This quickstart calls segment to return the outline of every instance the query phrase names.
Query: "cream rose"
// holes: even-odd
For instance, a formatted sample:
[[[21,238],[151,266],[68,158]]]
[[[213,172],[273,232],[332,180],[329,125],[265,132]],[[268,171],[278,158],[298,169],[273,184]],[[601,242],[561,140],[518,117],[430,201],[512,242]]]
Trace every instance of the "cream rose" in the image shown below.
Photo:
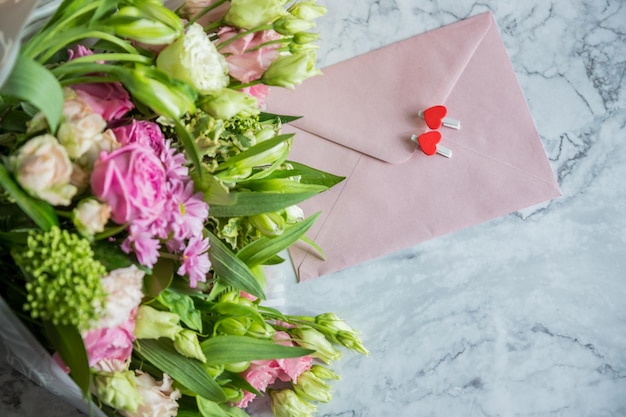
[[[70,184],[73,166],[64,148],[59,143],[55,137],[49,134],[45,134],[31,139],[18,150],[15,155],[10,158],[11,167],[18,183],[31,195],[42,199],[53,205],[70,205],[72,197],[76,194],[77,188]]]

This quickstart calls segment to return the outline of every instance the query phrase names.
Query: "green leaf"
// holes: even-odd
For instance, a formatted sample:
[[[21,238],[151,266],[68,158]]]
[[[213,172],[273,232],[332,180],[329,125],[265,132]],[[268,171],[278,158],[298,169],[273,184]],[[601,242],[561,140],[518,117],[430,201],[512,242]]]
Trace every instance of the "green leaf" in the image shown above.
[[[27,215],[42,229],[46,231],[59,224],[58,219],[52,206],[45,201],[32,198],[13,180],[10,174],[3,164],[0,163],[0,186],[5,189],[23,211]]]
[[[220,405],[212,401],[208,400],[201,396],[197,396],[196,399],[198,408],[200,413],[202,417],[229,417],[227,413],[220,407]]]
[[[171,289],[166,289],[158,295],[158,300],[172,312],[177,314],[184,323],[191,329],[201,333],[202,331],[202,321],[201,312],[196,309],[194,302],[191,296],[177,292]]]
[[[344,180],[346,178],[313,168],[304,164],[292,161],[286,161],[292,166],[294,172],[290,175],[294,175],[300,176],[300,183],[311,184],[324,185],[329,188],[330,188]]]
[[[286,124],[299,119],[303,117],[301,116],[296,116],[280,115],[267,112],[261,112],[259,115],[259,122],[273,121],[277,119],[283,124]]]
[[[261,286],[245,263],[238,258],[219,238],[209,231],[207,231],[210,241],[209,257],[211,261],[213,269],[220,279],[225,285],[234,287],[247,292],[262,299],[266,299]]]
[[[165,340],[151,340],[143,339],[136,343],[135,352],[144,359],[159,368],[162,372],[166,373],[183,386],[201,396],[209,400],[217,402],[222,402],[226,400],[226,396],[221,388],[214,379],[210,377],[204,369],[200,361],[180,355],[174,348],[172,342]]]
[[[174,262],[170,259],[160,258],[153,267],[152,274],[144,276],[144,293],[151,297],[156,297],[164,290],[169,287],[173,279],[174,273]]]
[[[274,178],[268,179],[268,178],[251,181],[247,181],[244,185],[239,185],[255,192],[278,192],[284,194],[307,192],[313,192],[318,193],[326,190],[329,188],[323,185],[300,183],[290,179],[284,178]]]
[[[224,379],[228,381],[229,386],[234,386],[232,387],[243,389],[249,392],[258,396],[263,396],[263,393],[259,391],[253,386],[239,373],[232,372],[224,370],[218,378],[220,382]]]
[[[129,255],[122,251],[119,245],[113,245],[107,241],[97,241],[92,244],[92,248],[94,252],[94,258],[104,265],[108,272],[116,269],[125,268],[134,265]]]
[[[46,333],[55,350],[59,353],[64,363],[70,368],[70,375],[81,391],[84,396],[88,396],[91,376],[89,366],[87,353],[80,333],[76,327],[67,325],[62,325],[56,326],[46,320],[43,324]]]
[[[299,203],[316,195],[319,191],[302,192],[285,194],[278,192],[274,193],[266,192],[231,192],[232,204],[214,204],[209,206],[209,215],[215,217],[237,217],[248,216],[265,213],[274,212]]]
[[[260,142],[253,146],[238,154],[231,157],[222,163],[218,166],[217,171],[221,171],[230,167],[241,161],[259,154],[263,152],[267,151],[288,140],[294,136],[294,134],[282,134],[270,139]]]
[[[22,54],[20,54],[10,75],[0,92],[3,94],[21,99],[32,104],[42,111],[46,118],[52,132],[56,132],[61,119],[64,98],[61,86],[57,79],[52,75],[50,71],[40,64]]]
[[[317,213],[304,220],[295,224],[286,227],[281,235],[272,238],[264,237],[258,239],[250,243],[244,247],[237,253],[237,257],[251,267],[262,264],[264,262],[290,246],[302,237],[315,221],[321,213]]]
[[[202,167],[198,149],[195,140],[187,128],[177,119],[174,121],[175,125],[175,130],[178,137],[182,142],[185,149],[187,158],[191,161],[195,169],[194,173],[197,177],[198,182],[202,183],[204,182],[205,174],[203,167]]]
[[[216,365],[232,363],[255,360],[267,360],[285,358],[293,358],[308,355],[314,352],[313,350],[296,347],[284,346],[270,340],[265,340],[244,336],[222,335],[213,337],[201,342],[201,348],[207,359],[206,365]]]
[[[266,324],[263,318],[258,312],[255,308],[253,308],[235,303],[229,302],[220,302],[214,304],[210,309],[222,315],[235,316],[243,316],[248,317],[261,325]]]

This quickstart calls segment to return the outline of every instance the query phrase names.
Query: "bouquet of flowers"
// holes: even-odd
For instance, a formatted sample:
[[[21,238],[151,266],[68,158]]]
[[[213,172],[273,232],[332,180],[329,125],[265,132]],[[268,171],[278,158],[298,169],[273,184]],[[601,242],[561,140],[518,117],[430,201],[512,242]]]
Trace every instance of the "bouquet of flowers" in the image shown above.
[[[0,92],[0,255],[2,299],[75,382],[82,393],[109,416],[247,416],[244,410],[254,398],[268,392],[275,416],[308,416],[314,414],[317,402],[330,401],[329,379],[338,378],[329,366],[342,355],[339,347],[367,354],[355,330],[331,312],[314,316],[292,316],[265,305],[265,266],[285,261],[279,254],[300,239],[322,252],[305,234],[317,216],[306,217],[296,204],[335,185],[343,178],[288,160],[293,135],[281,133],[281,126],[295,118],[262,111],[270,86],[292,88],[320,71],[315,67],[314,20],[326,12],[312,0],[190,0],[174,11],[157,0],[64,0],[45,25],[24,42],[13,70]]]

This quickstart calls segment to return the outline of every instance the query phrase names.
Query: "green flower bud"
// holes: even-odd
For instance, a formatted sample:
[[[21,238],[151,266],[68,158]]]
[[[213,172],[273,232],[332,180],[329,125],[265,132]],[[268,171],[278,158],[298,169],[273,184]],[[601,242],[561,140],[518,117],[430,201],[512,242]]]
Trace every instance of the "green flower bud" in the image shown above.
[[[284,1],[280,0],[231,0],[230,8],[224,17],[224,21],[227,25],[249,29],[272,22],[285,13],[283,6]]]
[[[339,380],[340,376],[329,369],[323,366],[318,364],[313,364],[309,371],[319,378],[324,379],[330,379]]]
[[[182,355],[188,357],[197,359],[202,362],[206,362],[206,358],[201,348],[196,332],[188,329],[183,329],[176,334],[174,340],[174,349]]]
[[[286,36],[290,36],[300,32],[305,32],[315,27],[315,23],[311,21],[307,20],[299,19],[289,15],[287,15],[276,20],[273,24],[273,29],[277,32],[281,34]]]
[[[298,18],[306,20],[313,20],[318,18],[326,14],[327,10],[324,6],[317,5],[315,1],[302,1],[293,4],[288,10],[289,13]]]
[[[224,369],[230,372],[239,373],[244,371],[250,366],[250,362],[248,361],[244,361],[240,362],[230,363],[224,365]]]
[[[179,316],[173,313],[164,311],[160,311],[146,305],[141,305],[138,309],[136,317],[134,335],[139,339],[157,339],[161,337],[165,337],[175,341],[176,335],[183,329],[179,324]]]
[[[295,336],[297,344],[305,348],[315,350],[312,356],[317,358],[328,364],[335,360],[339,359],[342,355],[340,351],[336,350],[325,336],[315,329],[308,327],[301,327],[291,330],[293,336]]]
[[[246,334],[248,329],[250,319],[242,318],[227,317],[227,318],[221,320],[217,323],[215,327],[216,331],[225,334],[242,336]]]
[[[112,27],[116,35],[127,38],[147,44],[156,45],[168,44],[180,37],[183,33],[183,25],[179,17],[171,10],[158,3],[146,1],[135,1],[132,6],[123,6],[112,16],[107,23]]]
[[[295,85],[302,83],[304,80],[313,76],[322,74],[320,70],[315,66],[315,55],[314,51],[308,51],[302,53],[279,56],[269,67],[263,75],[261,79],[264,84],[269,85],[294,89]]]
[[[210,377],[214,378],[214,379],[221,375],[224,371],[226,367],[222,364],[220,365],[204,365],[204,369]]]
[[[316,315],[315,322],[321,326],[320,330],[335,342],[342,345],[347,348],[354,350],[367,356],[369,352],[364,346],[357,334],[356,330],[346,324],[344,320],[343,320],[333,313],[325,313],[317,316]]]
[[[101,278],[106,275],[106,268],[96,260],[88,240],[54,226],[49,232],[33,232],[28,235],[26,248],[12,251],[13,258],[29,278],[26,287],[27,294],[24,309],[28,311],[34,319],[48,320],[57,325],[73,325],[82,330],[88,330],[99,318],[98,312],[103,310],[106,299],[106,294],[102,286]]]
[[[226,401],[230,403],[236,403],[243,399],[244,395],[243,390],[229,387],[222,387],[222,389],[226,397]]]
[[[272,237],[278,236],[282,234],[284,230],[285,222],[283,217],[276,213],[265,213],[261,214],[249,216],[249,220],[251,224],[265,236]]]
[[[272,410],[275,417],[313,417],[317,409],[315,405],[303,400],[293,391],[289,389],[284,389],[282,390],[270,390],[271,404]]]
[[[310,371],[306,371],[299,376],[295,385],[294,383],[294,391],[302,398],[310,401],[329,402],[331,399],[331,387],[320,378]]]
[[[314,42],[319,39],[320,36],[319,33],[303,32],[298,32],[293,35],[293,40],[296,44],[303,45],[308,44],[312,42]]]
[[[119,372],[96,372],[93,379],[93,391],[97,398],[104,403],[115,409],[135,412],[141,403],[142,399],[137,390],[133,371],[128,370]]]
[[[121,81],[130,92],[132,96],[159,114],[171,119],[178,119],[187,113],[193,113],[195,110],[195,101],[198,95],[193,88],[185,82],[170,77],[165,73],[157,69],[139,65],[131,69],[119,67],[117,71]]]
[[[250,325],[246,334],[247,336],[251,336],[260,339],[272,339],[275,333],[275,329],[267,323],[261,324],[255,321],[253,321],[251,325]]]
[[[258,102],[256,98],[248,94],[227,88],[224,88],[213,94],[204,98],[199,106],[206,112],[217,119],[228,120],[239,114],[245,117],[259,114]]]

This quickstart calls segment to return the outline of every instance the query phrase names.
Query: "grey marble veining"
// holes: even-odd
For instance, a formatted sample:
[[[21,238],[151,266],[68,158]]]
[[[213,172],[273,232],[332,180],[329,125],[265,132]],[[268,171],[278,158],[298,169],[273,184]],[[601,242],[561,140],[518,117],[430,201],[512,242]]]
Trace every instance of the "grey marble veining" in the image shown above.
[[[533,1],[519,2],[451,0],[427,1],[403,0],[321,1],[330,12],[318,25],[323,35],[318,60],[324,66],[488,10],[492,10],[564,196],[382,258],[299,285],[284,271],[277,271],[272,300],[293,314],[334,311],[363,332],[363,340],[372,352],[367,358],[346,353],[335,365],[343,380],[334,383],[334,401],[319,407],[321,417],[435,416],[576,416],[595,417],[626,416],[626,173],[626,3],[622,1]],[[63,416],[76,417],[80,414],[1,363],[0,368],[0,415],[8,417]],[[253,416],[269,416],[262,400],[253,406]]]

